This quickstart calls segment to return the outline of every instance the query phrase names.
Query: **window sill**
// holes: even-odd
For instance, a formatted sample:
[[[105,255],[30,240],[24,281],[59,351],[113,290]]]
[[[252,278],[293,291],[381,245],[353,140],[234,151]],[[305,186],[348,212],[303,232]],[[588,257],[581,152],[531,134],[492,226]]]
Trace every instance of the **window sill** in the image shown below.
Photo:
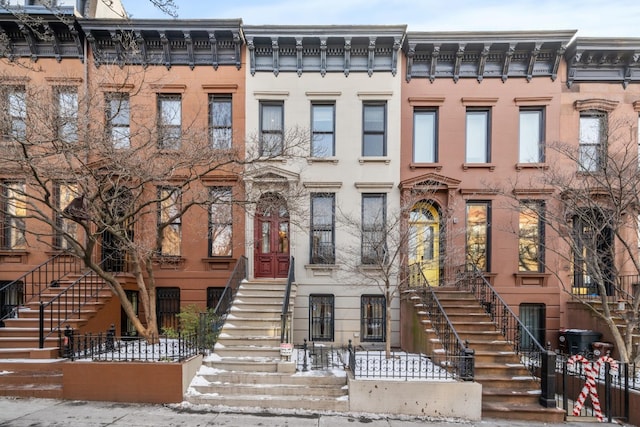
[[[462,168],[463,166],[463,170],[474,169],[487,169],[491,171],[495,171],[495,164],[489,163],[463,163]]]
[[[156,256],[153,261],[160,265],[160,269],[174,269],[182,267],[186,260],[180,256]]]
[[[338,162],[338,158],[336,157],[309,157],[307,158],[307,162],[308,164],[319,163],[328,163],[337,164]]]
[[[0,250],[0,263],[25,263],[29,252],[22,250]]]
[[[409,166],[411,170],[420,169],[432,169],[438,171],[442,170],[442,165],[441,165],[437,163],[410,163],[410,165]]]
[[[332,276],[339,268],[339,266],[335,264],[306,264],[304,267],[305,269],[311,271],[312,276]]]
[[[549,273],[531,272],[520,272],[514,274],[516,280],[515,282],[516,286],[530,286],[545,287],[547,286],[548,278],[550,275]]]
[[[236,259],[229,257],[208,257],[202,259],[202,262],[208,266],[210,270],[229,270],[231,266],[235,265]]]
[[[358,160],[360,164],[369,163],[380,163],[389,164],[391,159],[388,157],[380,157],[373,156],[369,157],[360,157]]]
[[[517,163],[516,166],[516,170],[531,169],[535,169],[548,170],[549,166],[547,164],[543,163]]]

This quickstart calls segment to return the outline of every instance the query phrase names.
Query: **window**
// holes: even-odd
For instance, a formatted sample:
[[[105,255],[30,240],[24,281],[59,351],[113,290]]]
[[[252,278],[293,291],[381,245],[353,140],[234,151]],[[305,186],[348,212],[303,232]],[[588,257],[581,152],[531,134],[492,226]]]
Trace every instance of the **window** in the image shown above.
[[[539,163],[544,162],[544,143],[545,139],[544,126],[544,108],[521,108],[519,115],[519,163]]]
[[[519,217],[518,268],[520,272],[544,272],[544,232],[543,215],[544,203],[541,201],[523,201],[520,205]]]
[[[177,188],[169,187],[161,187],[159,190],[159,206],[158,225],[161,229],[161,246],[159,249],[161,256],[180,256],[181,238],[181,217],[179,216],[181,209],[181,197],[180,192]]]
[[[18,250],[26,248],[25,227],[26,206],[25,185],[21,182],[4,181],[0,183],[1,198],[0,201],[0,211],[2,232],[0,236],[0,248],[7,250]]]
[[[315,193],[311,195],[311,264],[335,264],[335,219],[334,215],[335,195],[331,193]]]
[[[468,201],[466,207],[466,255],[467,263],[472,266],[474,265],[482,271],[490,271],[489,259],[490,251],[490,202],[480,201]]]
[[[311,341],[334,341],[334,295],[310,295],[309,300],[310,333]]]
[[[7,108],[3,109],[2,116],[3,114],[2,132],[5,137],[19,140],[23,140],[26,136],[27,121],[26,100],[26,94],[24,86],[3,87],[4,97],[6,101]]]
[[[385,341],[386,312],[385,308],[386,306],[384,296],[380,295],[363,295],[361,298],[361,340],[371,342],[380,342]]]
[[[466,163],[486,163],[490,162],[490,109],[467,109],[466,116]]]
[[[232,201],[232,192],[230,187],[214,187],[210,189],[211,201],[209,223],[209,256],[232,256],[232,232],[233,228]]]
[[[580,172],[594,172],[601,169],[606,148],[606,114],[598,111],[587,111],[580,114],[578,166]]]
[[[546,308],[545,304],[539,303],[521,303],[519,307],[519,317],[523,326],[527,328],[538,343],[538,344],[545,345],[545,334]],[[528,334],[520,333],[521,339],[520,348],[524,350],[536,350],[536,346],[531,338]]]
[[[108,134],[115,149],[125,149],[130,147],[130,111],[129,94],[125,93],[109,93],[106,98],[106,119]]]
[[[415,109],[413,119],[413,163],[434,163],[438,161],[437,142],[437,110],[433,109]]]
[[[67,142],[76,142],[78,138],[78,96],[76,87],[59,87],[54,89],[57,112],[56,123],[57,136],[60,141]]]
[[[381,264],[385,262],[386,250],[385,226],[386,222],[386,194],[362,194],[362,228],[361,257],[363,264]]]
[[[159,149],[177,149],[180,147],[181,139],[181,94],[158,94],[158,121]]]
[[[124,337],[131,337],[139,335],[134,324],[125,311],[121,306],[121,335]],[[131,304],[136,317],[139,313],[139,291],[125,290],[127,298]]]
[[[211,142],[211,146],[216,149],[230,149],[232,145],[232,99],[231,95],[209,95],[209,127]]]
[[[283,102],[260,102],[260,155],[268,157],[282,155],[283,151],[284,125],[284,106]]]
[[[66,249],[70,248],[69,238],[73,239],[77,239],[77,223],[63,216],[63,211],[79,196],[77,184],[71,183],[56,183],[54,187],[54,195],[56,206],[56,224],[59,229],[54,231],[54,247],[58,249]]]
[[[335,155],[335,104],[312,104],[311,109],[312,119],[312,128],[311,157],[330,157]]]
[[[386,103],[365,103],[363,106],[363,156],[386,156]]]
[[[206,302],[207,306],[207,309],[215,310],[217,306],[221,299],[225,289],[224,287],[207,287],[207,298]]]
[[[156,290],[156,314],[159,332],[162,333],[166,333],[170,331],[179,331],[179,318],[178,316],[180,312],[180,288],[176,287],[158,287]]]

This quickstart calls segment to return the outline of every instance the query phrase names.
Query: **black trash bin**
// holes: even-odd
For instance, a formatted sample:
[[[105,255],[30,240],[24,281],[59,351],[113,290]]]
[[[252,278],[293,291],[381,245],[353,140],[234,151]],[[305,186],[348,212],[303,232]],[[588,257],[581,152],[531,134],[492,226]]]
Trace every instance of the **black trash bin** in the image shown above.
[[[559,342],[560,340],[560,349],[565,353],[571,355],[580,354],[584,354],[591,351],[591,347],[592,343],[600,340],[602,334],[596,331],[579,329],[566,329],[560,331]]]

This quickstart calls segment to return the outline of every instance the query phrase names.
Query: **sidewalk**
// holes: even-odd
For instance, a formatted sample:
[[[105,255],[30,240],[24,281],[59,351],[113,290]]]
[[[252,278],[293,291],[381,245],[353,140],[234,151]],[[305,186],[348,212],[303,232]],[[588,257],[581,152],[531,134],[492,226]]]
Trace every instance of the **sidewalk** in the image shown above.
[[[48,399],[37,399],[0,397],[0,426],[22,427],[31,426],[87,427],[102,426],[138,427],[163,426],[219,426],[236,427],[249,426],[272,427],[355,427],[360,424],[365,424],[369,427],[416,427],[425,425],[439,427],[542,427],[550,424],[522,421],[500,420],[486,420],[475,422],[456,420],[437,420],[422,418],[389,416],[370,414],[315,414],[302,412],[294,414],[273,414],[259,411],[245,412],[238,408],[236,413],[233,408],[216,408],[201,406],[179,405],[158,405],[103,402],[71,401]],[[593,422],[569,422],[560,425],[570,427],[596,427]]]

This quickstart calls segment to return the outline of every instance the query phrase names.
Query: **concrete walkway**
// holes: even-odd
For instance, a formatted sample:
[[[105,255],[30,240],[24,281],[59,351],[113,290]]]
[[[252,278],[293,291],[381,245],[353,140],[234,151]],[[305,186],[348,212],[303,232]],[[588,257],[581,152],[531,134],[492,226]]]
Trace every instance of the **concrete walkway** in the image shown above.
[[[215,408],[206,406],[180,405],[158,405],[103,402],[69,401],[50,399],[29,399],[0,397],[0,426],[22,427],[31,426],[61,426],[68,427],[119,426],[123,427],[162,426],[219,426],[234,427],[249,426],[272,427],[280,426],[293,427],[354,427],[361,425],[368,427],[416,427],[420,426],[477,427],[541,427],[549,424],[503,420],[486,420],[475,422],[456,420],[440,420],[420,418],[388,416],[369,414],[316,414],[300,412],[287,414],[256,411],[246,412],[232,408]],[[587,422],[568,422],[559,425],[570,427],[595,427],[596,424]]]

